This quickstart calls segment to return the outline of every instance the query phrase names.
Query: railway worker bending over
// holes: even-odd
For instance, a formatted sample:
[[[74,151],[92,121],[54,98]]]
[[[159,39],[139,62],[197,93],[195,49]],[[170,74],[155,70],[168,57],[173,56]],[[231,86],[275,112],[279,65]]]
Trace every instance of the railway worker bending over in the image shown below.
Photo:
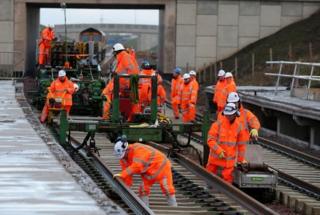
[[[257,140],[258,136],[258,131],[260,128],[260,123],[258,119],[252,112],[247,109],[244,108],[240,101],[240,97],[239,97],[238,93],[234,92],[230,92],[227,99],[227,103],[234,103],[239,110],[240,112],[240,117],[239,117],[242,124],[245,129],[248,139],[249,141],[250,137],[254,139],[255,140]]]
[[[55,104],[56,103],[61,103],[61,108],[66,110],[67,114],[69,114],[72,106],[72,95],[79,87],[67,78],[65,70],[60,70],[58,73],[58,78],[52,82],[49,88],[48,89],[47,102],[46,102],[42,111],[40,119],[41,123],[45,122],[49,112],[49,108],[50,106],[49,101],[53,100]]]
[[[154,183],[158,182],[164,195],[166,195],[169,206],[177,206],[175,195],[175,189],[173,183],[171,168],[171,163],[164,154],[150,146],[144,145],[140,143],[136,143],[129,145],[127,141],[125,136],[117,138],[114,148],[114,152],[116,157],[120,159],[120,164],[122,168],[121,173],[113,175],[122,179],[129,187],[132,186],[132,176],[135,174],[140,174],[142,179],[142,183],[139,188],[139,196],[148,207],[149,203],[150,188]]]
[[[213,123],[209,131],[208,135],[208,139],[207,143],[210,149],[210,152],[208,162],[206,169],[210,172],[217,175],[221,173],[222,178],[229,183],[233,183],[233,172],[236,161],[239,163],[245,163],[245,153],[247,141],[248,141],[247,136],[239,118],[240,114],[235,104],[229,102],[225,107],[221,117],[217,118],[219,119]]]

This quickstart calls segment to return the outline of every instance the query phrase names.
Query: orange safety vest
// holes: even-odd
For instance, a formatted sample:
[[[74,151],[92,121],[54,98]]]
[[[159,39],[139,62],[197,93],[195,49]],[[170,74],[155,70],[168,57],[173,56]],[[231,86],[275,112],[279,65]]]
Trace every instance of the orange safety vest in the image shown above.
[[[228,119],[224,116],[221,116],[217,121],[213,123],[209,131],[207,143],[210,149],[210,151],[208,163],[214,165],[221,166],[227,168],[233,167],[236,160],[236,156],[238,156],[238,161],[240,162],[244,160],[246,145],[248,141],[245,131],[239,119],[240,118],[236,118],[234,122],[230,123]],[[224,151],[225,158],[221,159],[219,158],[219,154]]]
[[[47,27],[43,29],[41,33],[41,38],[40,43],[43,43],[45,46],[50,47],[51,45],[51,41],[55,38],[55,34],[53,30],[53,29]]]
[[[117,54],[116,59],[117,61],[116,68],[115,72],[119,75],[130,75],[139,74],[139,70],[137,62],[132,57],[132,56],[125,51],[121,51],[121,52]],[[130,79],[120,78],[119,83],[120,83],[119,88],[121,90],[128,89],[130,86]]]
[[[200,90],[199,89],[199,85],[195,77],[193,77],[191,81],[192,81],[193,84],[196,91]]]
[[[120,159],[120,164],[122,168],[121,177],[130,187],[130,181],[132,185],[132,175],[136,174],[140,174],[144,180],[156,181],[160,180],[164,176],[166,172],[164,172],[166,165],[171,164],[164,154],[150,146],[144,145],[139,143],[135,143],[128,146],[126,159]],[[171,172],[171,168],[170,169]]]
[[[140,78],[139,81],[139,97],[140,103],[144,104],[145,105],[149,105],[151,101],[151,82],[152,84],[151,78]],[[140,75],[151,76],[157,75],[153,69],[148,69],[150,70],[143,69],[145,70],[141,70]]]
[[[257,117],[250,111],[249,110],[242,107],[240,109],[240,115],[239,119],[245,129],[246,133],[247,137],[248,135],[248,141],[250,137],[250,135],[249,134],[251,129],[255,129],[259,130],[260,128],[260,123]]]
[[[180,88],[183,83],[183,79],[180,74],[176,79],[174,78],[172,79],[171,84],[171,100],[177,99],[175,98],[178,96]]]
[[[75,91],[73,82],[69,81],[67,77],[66,78],[64,82],[61,82],[58,78],[52,82],[49,88],[49,92],[52,94],[53,98],[61,98],[62,100],[62,104],[65,106],[71,106],[72,104],[72,95],[74,92]]]
[[[230,79],[232,80],[227,81],[229,80],[226,80],[226,84],[227,88],[226,86],[227,90],[229,96],[229,93],[233,92],[237,92],[237,88],[233,78]]]

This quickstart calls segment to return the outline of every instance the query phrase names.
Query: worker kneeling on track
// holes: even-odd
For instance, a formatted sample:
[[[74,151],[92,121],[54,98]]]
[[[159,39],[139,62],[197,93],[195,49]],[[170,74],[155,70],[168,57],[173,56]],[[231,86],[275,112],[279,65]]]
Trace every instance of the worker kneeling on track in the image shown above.
[[[59,108],[64,109],[66,110],[67,114],[69,114],[72,106],[72,95],[75,91],[79,89],[78,85],[75,84],[69,80],[66,76],[66,71],[64,70],[60,70],[58,74],[58,78],[54,81],[53,81],[48,89],[47,101],[46,102],[42,111],[40,119],[41,123],[45,122],[48,116],[49,112],[49,108],[51,107],[51,108],[60,103]]]
[[[237,163],[245,163],[245,154],[246,146],[248,139],[244,129],[239,119],[240,113],[236,107],[234,103],[228,103],[225,107],[222,115],[217,121],[213,123],[209,131],[208,135],[208,139],[207,143],[210,149],[209,159],[207,164],[206,169],[211,172],[218,175],[221,173],[222,178],[229,183],[233,183],[233,176],[232,176],[235,164],[237,159]]]
[[[148,207],[149,205],[149,201],[150,189],[153,184],[157,182],[159,183],[163,194],[167,196],[168,206],[177,206],[175,195],[175,189],[173,183],[171,168],[171,163],[164,154],[150,146],[144,145],[140,143],[136,143],[129,145],[127,141],[125,135],[117,139],[115,144],[114,149],[115,156],[119,158],[122,169],[121,173],[113,175],[114,177],[118,177],[122,179],[128,186],[132,186],[132,176],[135,174],[140,174],[142,179],[142,183],[139,188],[139,196]]]

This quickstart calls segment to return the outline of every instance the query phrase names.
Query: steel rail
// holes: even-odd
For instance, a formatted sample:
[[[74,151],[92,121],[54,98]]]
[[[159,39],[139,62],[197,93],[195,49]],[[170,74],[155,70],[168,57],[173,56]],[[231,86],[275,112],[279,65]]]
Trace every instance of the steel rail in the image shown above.
[[[115,191],[121,198],[130,208],[135,214],[150,215],[154,215],[154,213],[150,208],[146,206],[142,200],[130,189],[121,181],[118,179],[113,177],[112,171],[107,167],[97,154],[92,152],[91,154],[90,161],[92,162],[99,172],[108,182],[113,187]],[[71,141],[75,142],[77,145],[81,144],[79,141],[72,137],[71,136]],[[83,150],[85,149],[80,149],[81,153],[83,154],[87,153]]]
[[[181,154],[177,152],[173,151],[172,154],[177,160],[176,161],[184,167],[203,180],[210,186],[222,192],[237,203],[249,211],[254,214],[260,214],[271,215],[278,214],[276,212],[259,202],[235,187],[225,182],[218,177],[210,173],[204,168],[198,164]],[[162,151],[168,152],[169,148],[152,142],[148,142],[148,144]]]

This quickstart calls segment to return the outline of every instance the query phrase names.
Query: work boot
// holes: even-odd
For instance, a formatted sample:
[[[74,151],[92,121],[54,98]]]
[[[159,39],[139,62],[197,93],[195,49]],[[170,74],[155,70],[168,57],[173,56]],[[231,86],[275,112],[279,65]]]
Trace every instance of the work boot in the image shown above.
[[[177,203],[175,195],[171,195],[167,197],[167,201],[169,206],[176,207],[178,206]]]
[[[147,196],[140,196],[141,199],[146,205],[147,206],[149,207],[149,197]]]

